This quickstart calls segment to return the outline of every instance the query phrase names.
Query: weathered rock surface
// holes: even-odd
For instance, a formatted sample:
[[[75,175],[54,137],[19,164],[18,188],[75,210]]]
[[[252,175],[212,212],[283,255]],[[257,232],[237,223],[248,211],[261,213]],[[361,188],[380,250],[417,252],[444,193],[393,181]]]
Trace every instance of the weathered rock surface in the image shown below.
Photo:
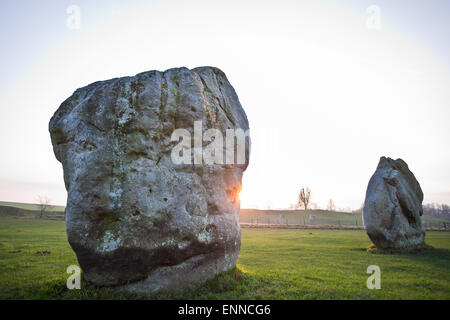
[[[163,72],[151,71],[132,76],[96,82],[75,91],[72,96],[63,102],[50,121],[49,128],[55,155],[63,165],[65,185],[68,192],[66,219],[68,240],[76,254],[86,280],[101,286],[119,286],[123,289],[146,293],[162,289],[179,288],[198,283],[235,266],[239,254],[241,233],[238,221],[239,203],[238,197],[243,171],[247,168],[249,157],[249,144],[246,145],[246,159],[244,164],[221,165],[189,164],[174,164],[171,159],[171,150],[178,142],[171,141],[171,133],[178,128],[185,128],[193,135],[194,121],[203,121],[203,129],[216,128],[225,134],[225,129],[236,128],[248,129],[248,120],[235,92],[222,71],[212,67],[202,67],[194,69],[176,68]]]
[[[394,160],[390,158],[381,157],[377,168],[370,180],[368,186],[363,211],[363,218],[365,228],[369,237],[378,248],[398,248],[398,249],[419,247],[423,245],[425,236],[425,232],[422,224],[421,217],[423,213],[422,203],[423,199],[423,193],[420,186],[413,173],[408,169],[408,165],[401,159]]]

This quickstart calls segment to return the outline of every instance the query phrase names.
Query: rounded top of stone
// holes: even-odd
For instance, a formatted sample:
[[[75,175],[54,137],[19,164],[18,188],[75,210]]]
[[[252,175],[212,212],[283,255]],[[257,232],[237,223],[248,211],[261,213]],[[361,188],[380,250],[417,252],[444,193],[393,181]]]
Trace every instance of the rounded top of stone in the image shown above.
[[[403,160],[404,159],[399,158],[395,160],[389,157],[382,156],[379,161],[378,168],[389,168],[389,167],[397,170],[404,171],[409,170],[407,163]]]

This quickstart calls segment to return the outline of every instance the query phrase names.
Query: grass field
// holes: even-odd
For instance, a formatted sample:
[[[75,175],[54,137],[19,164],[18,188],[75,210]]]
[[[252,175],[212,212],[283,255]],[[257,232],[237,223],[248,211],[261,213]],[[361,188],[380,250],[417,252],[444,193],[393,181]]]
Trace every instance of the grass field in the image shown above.
[[[4,206],[13,207],[21,209],[36,211],[38,211],[40,208],[38,204],[24,203],[12,202],[0,201],[0,206]],[[66,209],[65,208],[64,206],[55,205],[51,205],[49,209],[47,210],[52,211],[57,211],[62,212]]]
[[[450,299],[450,232],[427,232],[426,242],[435,248],[422,252],[392,255],[370,254],[364,250],[371,244],[364,231],[323,230],[247,229],[242,229],[242,246],[237,268],[221,275],[194,290],[187,290],[183,292],[161,293],[151,298],[230,299]],[[0,299],[104,299],[139,298],[124,294],[118,295],[111,289],[94,287],[83,281],[81,290],[66,290],[67,273],[65,268],[78,262],[66,239],[64,222],[51,220],[0,218]],[[378,265],[381,269],[381,290],[368,290],[366,286],[367,277],[366,270],[369,265]],[[50,255],[39,255],[36,251],[50,251]]]
[[[28,218],[39,218],[41,214],[40,210],[39,205],[35,204],[8,202],[0,201],[0,217]],[[65,208],[64,206],[50,206],[43,214],[43,218],[49,219],[53,219],[64,220],[65,212],[64,214]]]
[[[354,226],[361,226],[363,225],[361,213],[352,213],[321,210],[269,210],[247,209],[241,209],[240,216],[240,222],[251,223],[276,224],[283,220],[283,224],[298,225],[306,225],[310,224],[309,219],[310,216],[315,216],[315,225],[331,225]],[[430,216],[422,216],[422,220],[425,224],[426,227],[441,227],[443,222],[448,224],[450,221]]]

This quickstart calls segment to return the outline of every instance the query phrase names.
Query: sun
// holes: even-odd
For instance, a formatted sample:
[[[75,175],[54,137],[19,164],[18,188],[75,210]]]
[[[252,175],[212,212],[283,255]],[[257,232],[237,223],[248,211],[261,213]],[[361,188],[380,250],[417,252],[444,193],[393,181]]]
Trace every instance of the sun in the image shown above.
[[[233,204],[240,204],[240,195],[242,190],[241,186],[236,186],[231,189],[227,190],[227,193],[229,197],[230,197]]]

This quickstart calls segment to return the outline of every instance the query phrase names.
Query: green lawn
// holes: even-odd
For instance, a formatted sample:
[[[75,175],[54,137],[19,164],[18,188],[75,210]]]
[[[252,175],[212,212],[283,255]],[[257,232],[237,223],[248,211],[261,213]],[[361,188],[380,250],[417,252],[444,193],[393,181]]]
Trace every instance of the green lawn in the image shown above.
[[[38,211],[40,210],[40,206],[38,204],[24,203],[12,202],[0,201],[0,206],[5,206],[18,208],[27,210]],[[61,211],[63,212],[65,210],[65,206],[55,205],[51,205],[48,210],[49,211]]]
[[[372,254],[364,250],[371,244],[364,231],[322,230],[244,229],[242,231],[242,247],[237,269],[218,276],[198,288],[181,292],[161,293],[151,298],[238,299],[450,299],[450,232],[427,232],[426,242],[435,248],[415,253],[390,255]],[[0,218],[0,299],[58,299],[137,298],[130,295],[117,295],[112,289],[96,288],[82,281],[82,290],[66,290],[66,267],[77,263],[76,258],[67,242],[64,221]],[[381,290],[368,290],[366,286],[366,270],[369,265],[378,265],[381,269]],[[38,255],[36,251],[51,251],[50,255]]]
[[[361,226],[363,225],[361,213],[352,213],[332,211],[322,210],[269,210],[247,209],[241,209],[240,216],[240,222],[249,223],[275,224],[279,223],[279,216],[283,217],[283,221],[287,222],[287,224],[304,225],[309,225],[309,216],[315,216],[315,225],[331,225],[354,226]],[[428,216],[422,216],[422,220],[425,224],[426,227],[442,227],[444,223],[449,223],[450,221],[444,219]]]

